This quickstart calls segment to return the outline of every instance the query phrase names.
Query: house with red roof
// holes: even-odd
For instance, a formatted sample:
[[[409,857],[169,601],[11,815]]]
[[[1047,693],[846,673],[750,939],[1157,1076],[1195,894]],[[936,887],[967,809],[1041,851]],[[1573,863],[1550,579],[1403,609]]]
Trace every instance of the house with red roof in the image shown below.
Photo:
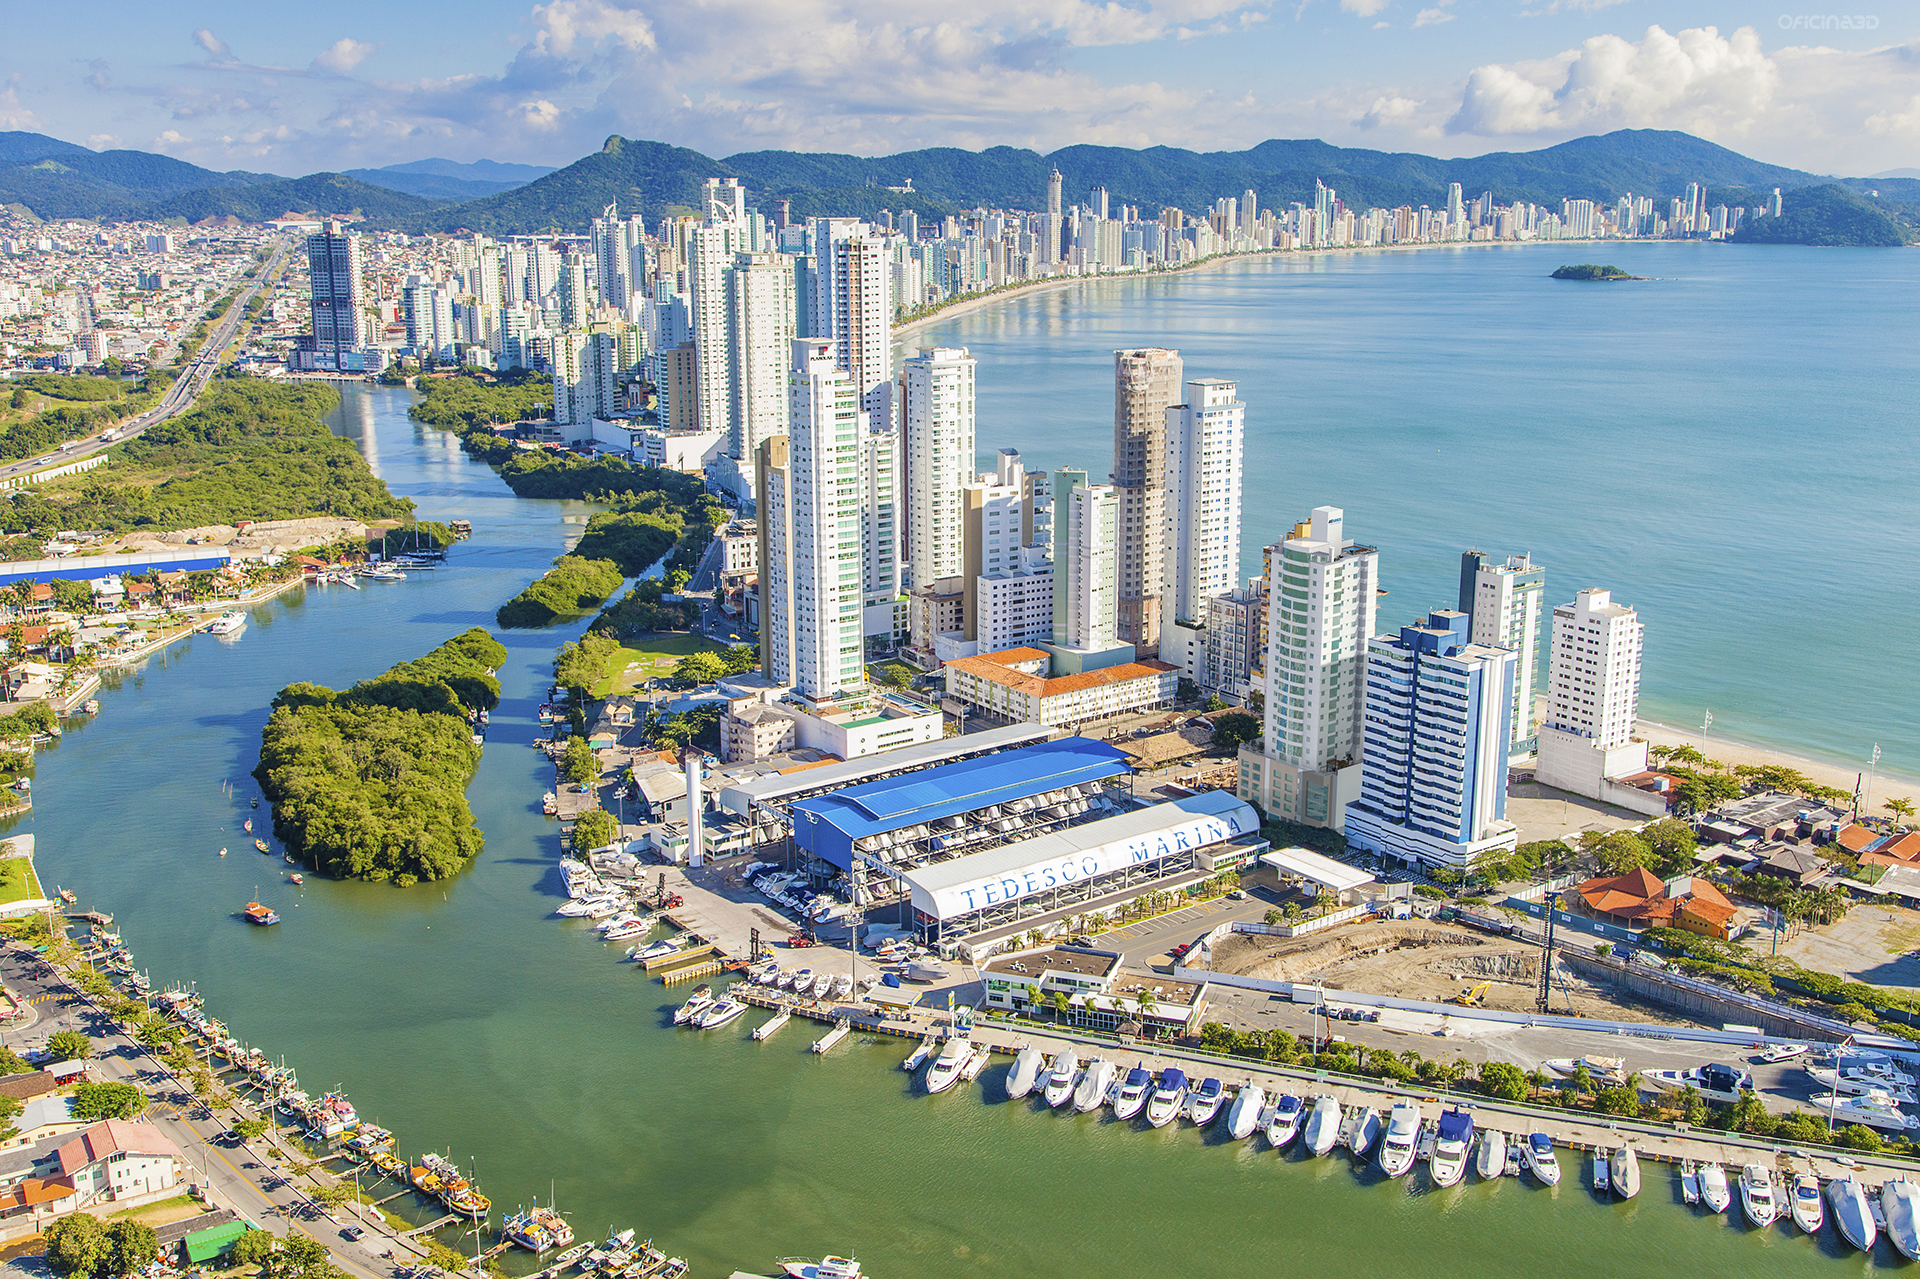
[[[1576,886],[1574,892],[1591,915],[1636,931],[1654,927],[1672,927],[1728,941],[1745,931],[1747,920],[1719,889],[1703,877],[1688,877],[1668,883],[1644,868],[1638,868],[1623,875],[1591,879]]]
[[[185,1165],[181,1152],[153,1125],[135,1121],[108,1120],[93,1125],[57,1148],[59,1179],[74,1187],[78,1208],[102,1201],[137,1200],[175,1186]]]

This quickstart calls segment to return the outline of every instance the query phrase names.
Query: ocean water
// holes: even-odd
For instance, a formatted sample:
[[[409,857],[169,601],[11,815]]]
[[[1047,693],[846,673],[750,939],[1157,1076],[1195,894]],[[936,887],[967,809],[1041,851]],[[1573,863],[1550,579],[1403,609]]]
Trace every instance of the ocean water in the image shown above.
[[[902,345],[965,345],[978,360],[978,442],[983,470],[1000,447],[1017,447],[1030,468],[1076,465],[1102,476],[1111,463],[1113,349],[1151,344],[1181,350],[1187,375],[1236,379],[1247,414],[1242,571],[1258,574],[1261,550],[1319,504],[1344,507],[1348,536],[1381,549],[1383,631],[1455,603],[1460,552],[1529,553],[1546,569],[1550,603],[1598,586],[1637,609],[1646,627],[1642,717],[1696,729],[1711,709],[1714,734],[1864,770],[1874,743],[1882,745],[1881,771],[1919,779],[1920,471],[1920,253],[1902,250],[1830,250],[1652,242],[1643,244],[1487,246],[1269,258],[1167,277],[1096,282],[1019,297],[915,331]],[[1556,265],[1595,258],[1649,278],[1646,282],[1585,284],[1548,279]]]

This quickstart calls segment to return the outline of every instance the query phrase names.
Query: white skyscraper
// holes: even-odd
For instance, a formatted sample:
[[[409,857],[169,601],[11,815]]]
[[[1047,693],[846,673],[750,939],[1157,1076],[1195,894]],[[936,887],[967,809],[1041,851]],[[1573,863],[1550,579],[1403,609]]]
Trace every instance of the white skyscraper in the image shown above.
[[[707,223],[692,231],[689,270],[689,305],[696,363],[696,397],[699,430],[720,433],[732,440],[732,422],[735,408],[734,379],[732,272],[735,256],[743,249],[744,228],[736,223]]]
[[[591,311],[586,281],[584,256],[576,251],[566,253],[558,284],[561,323],[563,328],[585,328]]]
[[[1359,795],[1358,757],[1362,740],[1364,654],[1374,630],[1379,551],[1344,538],[1343,510],[1319,506],[1283,545],[1272,548],[1264,729],[1260,750],[1246,745],[1240,753],[1240,795],[1272,815],[1309,825],[1343,827],[1346,804]]]
[[[1509,720],[1509,753],[1517,758],[1533,754],[1538,742],[1533,728],[1545,570],[1532,565],[1528,555],[1509,556],[1503,565],[1476,551],[1468,551],[1462,557],[1459,610],[1470,617],[1470,637],[1473,643],[1510,649],[1517,655]]]
[[[849,372],[861,396],[863,408],[876,417],[891,417],[891,328],[893,311],[891,297],[892,266],[885,238],[856,233],[820,246],[817,253],[822,288],[815,288],[816,299],[824,292],[824,308],[811,317],[815,336],[831,340],[836,362]]]
[[[1210,598],[1233,591],[1238,576],[1245,409],[1237,398],[1235,381],[1202,378],[1186,382],[1186,403],[1166,409],[1164,477],[1167,485],[1160,659],[1181,667],[1197,684],[1207,677],[1207,659],[1204,634]]]
[[[1059,263],[1062,234],[1062,192],[1063,178],[1056,167],[1051,172],[1048,180],[1046,212],[1043,216],[1040,252],[1039,256],[1041,263],[1050,265]]]
[[[1167,444],[1168,410],[1180,402],[1183,364],[1177,351],[1158,347],[1115,351],[1114,381],[1115,391],[1113,463],[1109,477],[1121,502],[1119,541],[1119,636],[1142,656],[1156,656],[1161,645],[1162,595],[1166,579],[1168,460]]]
[[[1609,781],[1646,772],[1647,742],[1635,739],[1643,636],[1643,628],[1633,608],[1614,604],[1607,590],[1589,589],[1579,592],[1574,602],[1554,609],[1546,715],[1540,727],[1536,775],[1539,782],[1591,798],[1606,798]]]
[[[861,471],[861,421],[854,381],[834,362],[831,344],[812,339],[795,339],[792,349],[789,455],[785,522],[791,526],[791,546],[769,550],[791,557],[792,625],[790,669],[784,677],[804,699],[823,699],[864,690],[862,523],[858,515],[864,487]]]
[[[860,511],[863,555],[864,635],[876,637],[891,636],[895,643],[905,642],[907,627],[906,601],[902,586],[902,518],[900,438],[889,423],[876,424],[863,412],[860,436],[860,472],[862,488]]]
[[[1055,602],[1053,644],[1097,654],[1118,646],[1118,497],[1113,487],[1087,485],[1084,472],[1056,471],[1053,504]]]
[[[975,362],[964,348],[925,348],[902,363],[907,496],[906,587],[917,588],[965,571],[962,490],[973,478],[975,458]]]
[[[738,459],[751,459],[762,440],[788,432],[787,368],[795,333],[794,276],[790,260],[771,254],[743,254],[724,272],[731,302],[727,342],[733,361],[731,381],[734,400],[728,428],[728,455]]]

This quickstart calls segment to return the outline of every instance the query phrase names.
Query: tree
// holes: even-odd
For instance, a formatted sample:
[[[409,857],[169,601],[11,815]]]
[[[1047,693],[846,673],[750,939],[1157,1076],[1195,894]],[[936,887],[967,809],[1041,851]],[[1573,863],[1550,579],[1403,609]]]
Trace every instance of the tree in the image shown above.
[[[1897,820],[1903,823],[1910,821],[1915,813],[1915,807],[1910,797],[1896,797],[1886,799],[1883,803],[1883,807],[1895,816]]]
[[[99,1219],[87,1213],[75,1213],[54,1222],[44,1232],[47,1243],[47,1263],[54,1273],[76,1279],[90,1279],[106,1273],[114,1252],[114,1245]]]
[[[585,736],[576,735],[568,739],[562,759],[562,770],[567,780],[574,783],[589,784],[597,780],[599,773],[598,762]]]
[[[728,674],[727,665],[719,654],[711,652],[697,652],[682,658],[674,667],[671,677],[690,686],[712,683]]]
[[[256,1266],[265,1264],[274,1252],[275,1237],[266,1230],[250,1229],[235,1240],[227,1255],[229,1266]]]
[[[63,1030],[51,1034],[46,1041],[46,1050],[55,1061],[84,1061],[91,1052],[91,1040],[85,1034],[70,1030]]]
[[[354,1199],[354,1190],[350,1184],[335,1182],[316,1187],[310,1194],[310,1198],[325,1209],[332,1210],[340,1207]]]
[[[1189,704],[1198,701],[1200,696],[1199,686],[1192,679],[1182,676],[1177,678],[1176,685],[1176,701]]]
[[[1687,823],[1671,817],[1652,822],[1641,830],[1640,836],[1653,850],[1659,872],[1666,876],[1677,875],[1691,868],[1697,841],[1692,829]]]
[[[1595,1094],[1594,1108],[1599,1113],[1631,1118],[1639,1117],[1641,1105],[1636,1091],[1628,1087],[1608,1087]]]
[[[619,834],[619,826],[613,815],[597,808],[582,814],[575,824],[572,837],[573,846],[576,852],[602,847],[616,842]]]
[[[1513,1102],[1525,1101],[1529,1095],[1529,1086],[1524,1073],[1516,1066],[1507,1062],[1490,1061],[1479,1066],[1478,1075],[1481,1083],[1489,1095]]]
[[[13,1050],[4,1046],[0,1046],[0,1076],[28,1073],[33,1068]]]
[[[148,1267],[158,1256],[158,1235],[152,1226],[129,1219],[119,1219],[108,1224],[105,1231],[112,1248],[108,1265],[111,1274],[121,1276],[134,1275]]]
[[[1681,745],[1667,749],[1664,763],[1669,765],[1685,767],[1701,767],[1707,762],[1699,750],[1689,745]]]
[[[895,688],[906,688],[913,680],[913,669],[901,662],[892,662],[877,667],[875,673],[876,679],[883,684]]]
[[[332,1264],[331,1255],[324,1245],[304,1235],[292,1234],[281,1240],[279,1248],[271,1255],[267,1269],[273,1279],[338,1279],[345,1273]],[[433,1242],[429,1241],[428,1261],[438,1264]],[[454,1268],[463,1268],[467,1260],[462,1256]],[[440,1246],[441,1252],[452,1253],[451,1249]]]
[[[1233,711],[1219,716],[1214,722],[1211,739],[1214,748],[1227,752],[1236,751],[1241,744],[1260,738],[1262,730],[1261,722],[1253,715],[1244,711]]]
[[[232,1126],[233,1132],[237,1134],[244,1143],[251,1144],[260,1140],[269,1130],[270,1126],[269,1122],[263,1119],[250,1119],[235,1122]]]
[[[1681,1099],[1684,1121],[1690,1125],[1698,1125],[1706,1123],[1709,1117],[1709,1111],[1705,1100],[1695,1087],[1688,1085],[1682,1090]]]
[[[1603,832],[1597,831],[1585,831],[1578,837],[1581,851],[1593,857],[1603,876],[1619,876],[1640,868],[1654,866],[1657,860],[1655,852],[1648,842],[1632,832],[1624,831]]]
[[[73,1117],[81,1122],[92,1123],[110,1119],[132,1119],[141,1113],[147,1105],[147,1097],[139,1087],[130,1084],[83,1082],[75,1087],[71,1109]]]

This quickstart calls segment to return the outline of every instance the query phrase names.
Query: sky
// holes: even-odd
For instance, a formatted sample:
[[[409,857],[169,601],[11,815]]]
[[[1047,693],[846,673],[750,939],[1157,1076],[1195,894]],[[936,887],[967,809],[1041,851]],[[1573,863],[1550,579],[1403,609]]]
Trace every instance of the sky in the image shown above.
[[[106,3],[82,23],[57,5],[15,6],[0,53],[0,129],[34,130],[93,147],[154,150],[212,168],[298,174],[439,158],[563,165],[599,147],[609,134],[671,142],[717,157],[766,147],[876,155],[926,146],[1055,148],[1076,143],[1238,150],[1278,136],[1446,156],[1529,149],[1619,128],[1681,129],[1766,161],[1849,177],[1920,167],[1920,2],[1852,0],[1863,13],[1803,13],[1806,0],[991,0],[927,7],[877,0],[488,0],[406,5],[343,0],[289,14],[270,5],[190,1],[179,6]]]

